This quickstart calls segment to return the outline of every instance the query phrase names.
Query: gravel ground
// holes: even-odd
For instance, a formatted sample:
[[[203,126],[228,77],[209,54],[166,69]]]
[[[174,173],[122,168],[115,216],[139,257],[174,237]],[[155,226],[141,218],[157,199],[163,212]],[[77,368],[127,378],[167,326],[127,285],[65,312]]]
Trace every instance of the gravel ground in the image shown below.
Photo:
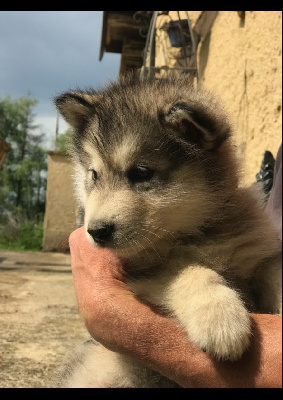
[[[0,384],[0,388],[51,388],[55,386],[56,372],[65,356],[76,343],[85,340],[88,336],[78,312],[73,286],[70,264],[70,254],[36,252],[13,252],[0,250]]]

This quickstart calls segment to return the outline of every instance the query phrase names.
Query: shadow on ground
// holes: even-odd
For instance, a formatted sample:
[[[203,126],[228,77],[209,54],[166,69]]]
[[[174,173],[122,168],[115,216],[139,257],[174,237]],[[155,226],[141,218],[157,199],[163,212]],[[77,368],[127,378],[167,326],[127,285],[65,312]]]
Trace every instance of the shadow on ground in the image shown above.
[[[79,316],[73,286],[69,255],[60,253],[28,252],[13,252],[0,250],[0,323],[1,329],[0,352],[0,388],[50,388],[55,386],[54,380],[56,376],[56,372],[66,355],[74,345],[88,337],[87,333]]]

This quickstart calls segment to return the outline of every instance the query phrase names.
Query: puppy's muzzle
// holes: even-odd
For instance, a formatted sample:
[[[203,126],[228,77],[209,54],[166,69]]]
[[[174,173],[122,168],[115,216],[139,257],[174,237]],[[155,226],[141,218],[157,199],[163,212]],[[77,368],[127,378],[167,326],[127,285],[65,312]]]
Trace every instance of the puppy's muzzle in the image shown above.
[[[115,230],[115,228],[114,224],[102,222],[98,222],[93,225],[94,226],[88,228],[87,231],[91,236],[96,243],[100,245],[107,245],[107,243],[111,242],[113,238],[113,234]]]

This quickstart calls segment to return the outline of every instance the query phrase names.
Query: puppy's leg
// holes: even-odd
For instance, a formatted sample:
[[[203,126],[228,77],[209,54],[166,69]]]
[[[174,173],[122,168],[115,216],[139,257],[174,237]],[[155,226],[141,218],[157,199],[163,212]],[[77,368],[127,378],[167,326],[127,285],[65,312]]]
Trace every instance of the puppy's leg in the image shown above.
[[[134,377],[130,368],[126,368],[123,361],[118,354],[108,350],[98,343],[93,340],[89,340],[76,347],[71,355],[67,359],[67,361],[60,372],[57,386],[61,388],[107,388],[130,387],[134,387]]]
[[[196,266],[185,269],[177,276],[169,287],[167,295],[168,307],[175,312],[176,317],[180,320],[187,332],[190,339],[200,348],[206,351],[211,355],[219,359],[224,359],[235,360],[241,357],[243,353],[248,346],[251,333],[251,323],[248,312],[245,307],[240,297],[236,291],[228,287],[224,279],[213,270],[206,268]]]
[[[56,386],[62,388],[160,388],[170,388],[179,387],[175,382],[171,381],[158,373],[143,366],[129,358],[108,350],[98,343],[93,340],[88,340],[77,347],[67,361],[60,371]]]

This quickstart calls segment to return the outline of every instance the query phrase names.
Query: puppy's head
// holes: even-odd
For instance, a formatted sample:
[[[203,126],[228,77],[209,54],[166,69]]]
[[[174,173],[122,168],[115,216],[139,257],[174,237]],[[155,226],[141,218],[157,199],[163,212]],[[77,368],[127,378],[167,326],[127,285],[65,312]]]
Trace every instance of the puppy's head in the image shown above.
[[[190,86],[185,78],[177,77],[143,80],[131,76],[110,84],[106,88],[96,91],[71,91],[58,96],[55,100],[56,106],[65,119],[73,128],[72,153],[75,169],[75,179],[78,197],[85,208],[85,227],[90,242],[96,246],[112,248],[125,255],[145,251],[149,248],[159,251],[182,235],[197,235],[210,220],[238,182],[229,146],[230,127],[224,114],[212,97]]]

